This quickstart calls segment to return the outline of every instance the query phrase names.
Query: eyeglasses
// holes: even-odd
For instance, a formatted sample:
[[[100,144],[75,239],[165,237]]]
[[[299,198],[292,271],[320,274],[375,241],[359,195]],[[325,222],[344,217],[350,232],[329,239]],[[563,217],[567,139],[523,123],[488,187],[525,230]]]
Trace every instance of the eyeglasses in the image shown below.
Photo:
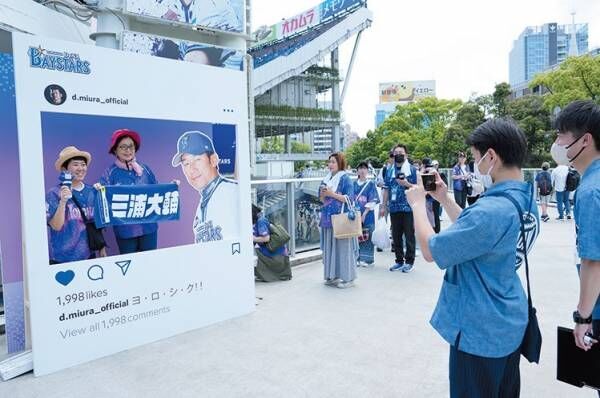
[[[119,145],[118,148],[119,149],[123,151],[129,150],[133,151],[135,149],[135,145],[134,144],[126,145],[122,144],[124,145]]]

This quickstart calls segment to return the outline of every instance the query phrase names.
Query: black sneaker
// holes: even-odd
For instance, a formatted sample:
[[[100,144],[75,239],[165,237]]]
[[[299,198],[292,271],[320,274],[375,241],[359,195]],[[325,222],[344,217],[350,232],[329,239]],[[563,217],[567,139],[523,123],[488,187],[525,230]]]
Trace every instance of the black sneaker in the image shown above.
[[[571,215],[567,215],[567,219],[570,220],[572,219]]]

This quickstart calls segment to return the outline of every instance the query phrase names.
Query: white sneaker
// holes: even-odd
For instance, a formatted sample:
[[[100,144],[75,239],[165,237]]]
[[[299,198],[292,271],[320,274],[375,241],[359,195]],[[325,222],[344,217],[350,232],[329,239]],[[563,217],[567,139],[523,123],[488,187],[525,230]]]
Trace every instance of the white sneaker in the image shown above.
[[[354,286],[354,282],[352,281],[345,282],[343,281],[339,281],[341,282],[337,283],[336,287],[342,289],[349,288]]]
[[[339,281],[339,279],[326,279],[324,283],[327,286],[336,286]]]

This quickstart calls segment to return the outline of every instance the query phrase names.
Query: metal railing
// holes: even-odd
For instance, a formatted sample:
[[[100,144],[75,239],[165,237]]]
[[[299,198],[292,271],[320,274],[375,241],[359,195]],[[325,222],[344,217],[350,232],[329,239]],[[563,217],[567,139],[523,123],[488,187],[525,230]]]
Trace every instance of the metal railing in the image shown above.
[[[318,249],[320,244],[320,235],[319,226],[321,203],[318,197],[319,185],[327,171],[317,170],[307,173],[312,177],[304,178],[288,178],[265,180],[255,180],[251,181],[252,193],[252,201],[261,208],[269,220],[285,227],[290,234],[291,238],[288,248],[291,256],[301,252]],[[535,176],[542,169],[523,169],[524,181],[533,182],[536,193]],[[451,169],[440,169],[440,173],[445,173],[448,178],[449,191],[452,191]],[[316,176],[320,173],[324,176]],[[355,174],[351,178],[356,179]]]

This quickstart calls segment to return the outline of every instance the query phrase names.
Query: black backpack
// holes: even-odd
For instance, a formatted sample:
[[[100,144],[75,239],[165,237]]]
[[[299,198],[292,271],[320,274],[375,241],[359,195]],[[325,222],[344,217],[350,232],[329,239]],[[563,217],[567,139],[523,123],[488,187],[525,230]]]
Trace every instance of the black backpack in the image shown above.
[[[566,190],[570,192],[572,192],[576,190],[579,184],[580,178],[580,174],[574,168],[570,168],[566,179]]]
[[[541,196],[546,196],[551,194],[552,192],[552,184],[550,174],[546,171],[542,171],[540,174],[540,178],[538,184],[539,191]]]

